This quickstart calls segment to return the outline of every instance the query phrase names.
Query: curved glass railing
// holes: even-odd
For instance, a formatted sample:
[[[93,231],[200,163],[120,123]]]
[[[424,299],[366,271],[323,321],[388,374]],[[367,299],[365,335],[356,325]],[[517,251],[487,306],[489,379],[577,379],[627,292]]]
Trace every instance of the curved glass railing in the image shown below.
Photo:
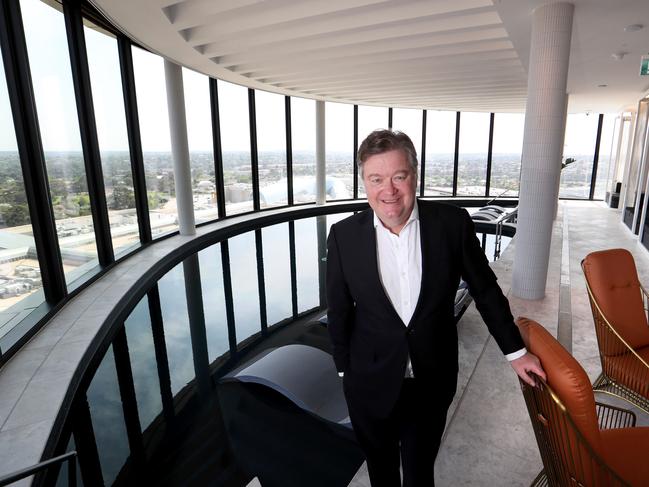
[[[143,277],[104,326],[104,341],[98,344],[90,364],[80,364],[81,379],[70,390],[46,449],[46,456],[76,450],[78,454],[79,476],[85,485],[116,485],[135,482],[199,483],[201,476],[224,479],[224,485],[246,485],[250,478],[235,462],[227,441],[214,384],[218,379],[265,347],[288,343],[303,343],[329,352],[325,326],[317,321],[325,309],[324,289],[326,238],[331,224],[368,205],[364,203],[348,203],[340,205],[304,208],[222,228],[166,258],[152,275]],[[488,255],[495,251],[494,227],[477,221],[475,230]],[[67,485],[67,469],[40,478],[44,485]],[[502,233],[512,236],[512,227]]]

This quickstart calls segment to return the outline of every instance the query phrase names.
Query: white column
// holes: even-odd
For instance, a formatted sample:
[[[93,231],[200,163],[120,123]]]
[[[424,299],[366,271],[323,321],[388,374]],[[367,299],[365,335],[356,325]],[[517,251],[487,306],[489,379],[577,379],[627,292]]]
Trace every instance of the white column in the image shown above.
[[[326,164],[325,141],[325,102],[317,99],[316,104],[316,204],[321,205],[326,204]]]
[[[164,63],[168,111],[174,174],[176,201],[178,215],[179,231],[181,235],[195,235],[195,225],[192,188],[190,163],[188,143],[182,72],[181,67],[165,59]]]
[[[534,11],[528,75],[528,93],[523,146],[519,209],[512,286],[513,295],[526,299],[540,299],[544,297],[552,231],[560,172],[566,112],[566,89],[569,61],[571,35],[574,6],[568,3],[554,3],[539,7]]]

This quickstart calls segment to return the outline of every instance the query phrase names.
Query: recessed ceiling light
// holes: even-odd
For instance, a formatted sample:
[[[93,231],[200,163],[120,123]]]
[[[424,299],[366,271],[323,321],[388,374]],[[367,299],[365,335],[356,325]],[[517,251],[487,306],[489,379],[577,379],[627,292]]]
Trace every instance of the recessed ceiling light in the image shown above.
[[[622,60],[625,56],[627,53],[628,52],[620,51],[612,54],[611,55],[612,58],[618,61]]]
[[[641,30],[644,26],[641,24],[633,24],[626,26],[624,29],[625,32],[633,32]]]

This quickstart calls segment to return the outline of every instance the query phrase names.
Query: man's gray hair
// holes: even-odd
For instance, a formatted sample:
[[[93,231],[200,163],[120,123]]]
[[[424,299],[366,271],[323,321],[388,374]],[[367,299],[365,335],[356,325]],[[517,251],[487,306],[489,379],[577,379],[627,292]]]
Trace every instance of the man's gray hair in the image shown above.
[[[394,150],[399,150],[403,151],[416,177],[417,173],[418,162],[416,150],[412,141],[405,133],[386,129],[376,130],[369,134],[361,144],[358,151],[357,162],[361,178],[363,174],[363,165],[368,158],[374,155],[380,154]]]

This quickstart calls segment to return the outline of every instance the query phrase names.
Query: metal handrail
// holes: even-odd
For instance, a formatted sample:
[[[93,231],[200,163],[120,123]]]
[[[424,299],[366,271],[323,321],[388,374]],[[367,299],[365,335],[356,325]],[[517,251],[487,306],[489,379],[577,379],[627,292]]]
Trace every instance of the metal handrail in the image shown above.
[[[0,487],[2,487],[13,483],[19,480],[26,478],[50,467],[64,462],[68,462],[68,487],[77,487],[76,474],[76,463],[77,451],[72,451],[59,456],[54,457],[29,467],[22,469],[0,478]]]

